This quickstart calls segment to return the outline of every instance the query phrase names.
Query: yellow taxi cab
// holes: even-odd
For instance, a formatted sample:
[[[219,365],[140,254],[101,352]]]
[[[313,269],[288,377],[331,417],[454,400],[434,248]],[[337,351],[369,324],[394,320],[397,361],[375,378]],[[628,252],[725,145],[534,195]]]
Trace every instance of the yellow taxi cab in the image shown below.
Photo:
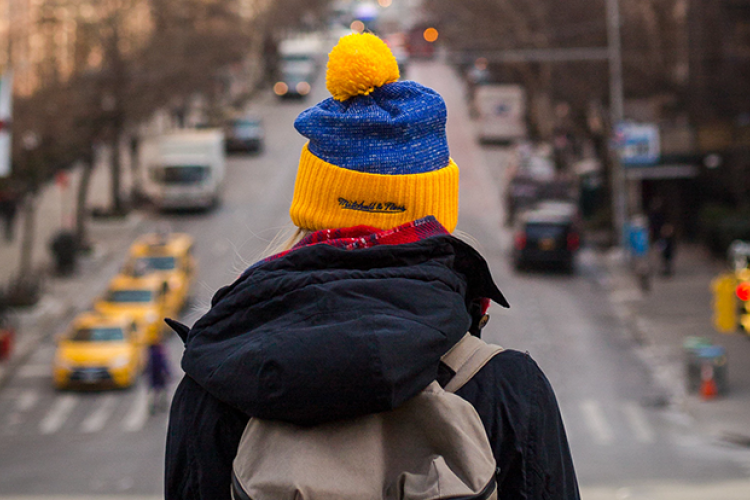
[[[137,326],[133,320],[124,315],[115,317],[105,316],[95,312],[85,312],[76,317],[66,332],[58,339],[53,367],[53,382],[55,387],[59,389],[78,387],[83,388],[106,387],[127,388],[135,383],[144,366],[145,360],[145,344],[138,331]]]
[[[136,277],[141,276],[152,275],[160,277],[168,288],[168,308],[172,311],[181,311],[187,303],[191,286],[196,274],[197,266],[193,251],[194,241],[190,235],[183,233],[149,233],[141,236],[132,244],[127,261],[123,269],[123,274]]]
[[[148,343],[155,343],[162,340],[162,334],[166,326],[163,321],[166,316],[174,316],[175,311],[169,307],[166,288],[163,280],[156,276],[133,277],[120,274],[112,279],[104,295],[94,303],[94,309],[101,314],[112,316],[126,316],[131,318],[136,322],[141,336]]]

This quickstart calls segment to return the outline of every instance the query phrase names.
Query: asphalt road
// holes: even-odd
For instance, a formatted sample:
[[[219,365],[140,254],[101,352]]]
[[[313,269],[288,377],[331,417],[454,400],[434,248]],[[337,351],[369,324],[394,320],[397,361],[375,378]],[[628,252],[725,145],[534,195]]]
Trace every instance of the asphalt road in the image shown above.
[[[414,63],[407,76],[434,87],[445,96],[449,109],[449,139],[452,155],[462,172],[460,232],[469,235],[487,258],[496,280],[513,307],[507,312],[495,305],[484,338],[507,347],[528,351],[537,360],[555,387],[567,428],[584,498],[592,500],[638,498],[735,498],[750,470],[737,451],[710,443],[691,431],[679,413],[659,405],[661,392],[648,367],[634,350],[634,343],[618,317],[606,291],[599,285],[598,272],[590,250],[581,252],[575,274],[532,272],[518,274],[511,270],[508,257],[510,234],[502,225],[503,215],[500,199],[509,152],[501,148],[480,148],[473,140],[472,125],[463,107],[462,91],[453,73],[438,63]],[[48,373],[55,345],[46,341],[0,392],[0,500],[41,498],[92,499],[155,499],[161,496],[166,414],[147,415],[144,384],[128,391],[97,393],[54,392]],[[207,308],[212,294],[259,257],[280,230],[290,225],[288,215],[299,152],[305,140],[293,130],[293,120],[306,106],[327,96],[320,84],[308,101],[279,102],[267,94],[252,109],[264,118],[268,143],[262,155],[230,157],[224,201],[216,211],[204,214],[144,214],[143,231],[168,224],[172,230],[190,232],[195,238],[199,269],[193,302],[181,320],[191,325]],[[176,373],[182,346],[175,336],[168,345]]]

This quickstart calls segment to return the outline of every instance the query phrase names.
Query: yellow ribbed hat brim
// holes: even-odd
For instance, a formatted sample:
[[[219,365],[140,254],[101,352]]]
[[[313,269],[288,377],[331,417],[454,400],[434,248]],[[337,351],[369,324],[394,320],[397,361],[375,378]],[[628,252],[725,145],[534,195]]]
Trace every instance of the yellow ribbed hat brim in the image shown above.
[[[459,171],[452,158],[446,167],[430,172],[399,175],[372,174],[338,167],[313,155],[306,144],[303,148],[297,174],[290,213],[293,223],[302,229],[317,230],[366,225],[382,229],[389,229],[411,221],[432,215],[450,232],[456,228],[458,217]]]

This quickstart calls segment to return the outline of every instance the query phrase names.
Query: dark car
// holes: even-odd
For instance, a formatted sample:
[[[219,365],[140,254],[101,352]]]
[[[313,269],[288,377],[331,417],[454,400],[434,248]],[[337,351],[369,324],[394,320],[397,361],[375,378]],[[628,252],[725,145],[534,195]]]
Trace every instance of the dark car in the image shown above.
[[[246,117],[232,120],[227,124],[225,132],[225,148],[228,153],[239,152],[258,152],[262,151],[264,144],[264,131],[262,122],[260,118],[250,117]]]
[[[312,70],[304,70],[286,71],[282,73],[281,78],[273,87],[274,92],[280,99],[304,99],[311,91],[311,86],[314,76]]]
[[[514,232],[513,251],[513,262],[515,269],[520,270],[530,266],[543,267],[557,267],[569,272],[574,271],[575,257],[580,245],[580,233],[578,229],[576,212],[572,205],[561,203],[550,203],[544,206],[522,212],[517,219]]]

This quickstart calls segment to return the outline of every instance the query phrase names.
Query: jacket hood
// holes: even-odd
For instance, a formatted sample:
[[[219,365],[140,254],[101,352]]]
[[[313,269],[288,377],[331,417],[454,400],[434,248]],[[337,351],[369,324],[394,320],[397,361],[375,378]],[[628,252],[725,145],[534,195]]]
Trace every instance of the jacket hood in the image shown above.
[[[311,424],[393,409],[418,393],[437,377],[440,357],[465,334],[475,320],[470,312],[479,299],[486,296],[507,307],[507,302],[493,282],[485,261],[472,247],[449,235],[430,237],[413,243],[349,250],[321,244],[299,248],[279,258],[251,268],[234,283],[217,291],[212,301],[212,308],[190,329],[169,321],[187,343],[182,362],[183,370],[214,396],[252,417],[283,420],[299,424]]]

